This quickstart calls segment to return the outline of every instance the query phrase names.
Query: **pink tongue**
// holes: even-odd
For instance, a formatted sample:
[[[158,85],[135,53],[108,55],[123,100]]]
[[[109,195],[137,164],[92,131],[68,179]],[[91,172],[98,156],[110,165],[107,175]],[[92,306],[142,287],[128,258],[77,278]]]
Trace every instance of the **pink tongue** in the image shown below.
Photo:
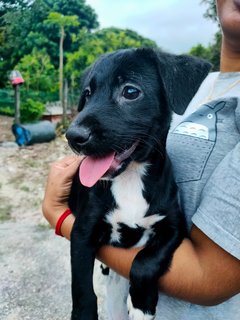
[[[87,187],[92,187],[109,169],[114,159],[115,154],[114,152],[102,158],[95,158],[87,156],[88,157],[84,158],[80,165],[79,173],[79,177],[82,184],[83,185]]]

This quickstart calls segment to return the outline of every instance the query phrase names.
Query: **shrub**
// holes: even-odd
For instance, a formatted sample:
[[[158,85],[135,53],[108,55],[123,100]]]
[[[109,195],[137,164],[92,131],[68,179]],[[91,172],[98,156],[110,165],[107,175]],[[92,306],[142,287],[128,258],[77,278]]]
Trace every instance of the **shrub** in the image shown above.
[[[38,101],[35,101],[31,99],[27,99],[26,101],[21,103],[20,114],[20,119],[21,123],[30,123],[38,121],[41,117],[45,109],[45,108],[44,104]]]
[[[0,105],[0,114],[12,117],[14,116],[14,109],[11,108],[7,106],[8,107],[1,107]]]

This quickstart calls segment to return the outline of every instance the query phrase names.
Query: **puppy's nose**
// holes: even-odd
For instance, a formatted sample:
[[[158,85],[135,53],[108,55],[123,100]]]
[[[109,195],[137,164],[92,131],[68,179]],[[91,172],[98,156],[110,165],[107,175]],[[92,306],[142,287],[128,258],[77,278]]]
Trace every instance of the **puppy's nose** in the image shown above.
[[[85,127],[81,127],[78,129],[78,133],[76,138],[76,142],[80,144],[84,144],[90,139],[91,133],[89,129]]]
[[[89,128],[82,126],[78,126],[80,127],[73,127],[68,129],[66,133],[66,137],[71,144],[80,147],[85,144],[89,141],[91,136],[91,132]]]

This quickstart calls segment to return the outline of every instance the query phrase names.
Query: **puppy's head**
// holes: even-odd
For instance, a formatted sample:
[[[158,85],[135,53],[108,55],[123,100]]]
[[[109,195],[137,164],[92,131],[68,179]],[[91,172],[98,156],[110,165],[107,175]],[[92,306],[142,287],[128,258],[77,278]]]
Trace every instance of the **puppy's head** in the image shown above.
[[[87,155],[80,168],[84,181],[88,180],[87,174],[96,170],[92,181],[82,183],[90,187],[105,174],[114,176],[126,167],[129,161],[133,160],[141,162],[146,160],[151,152],[158,146],[164,147],[167,134],[170,125],[172,111],[182,114],[208,72],[210,65],[202,60],[187,56],[180,56],[172,55],[150,49],[129,49],[118,51],[102,56],[86,72],[83,79],[83,89],[79,104],[79,114],[68,129],[66,136],[71,147],[78,153]]]

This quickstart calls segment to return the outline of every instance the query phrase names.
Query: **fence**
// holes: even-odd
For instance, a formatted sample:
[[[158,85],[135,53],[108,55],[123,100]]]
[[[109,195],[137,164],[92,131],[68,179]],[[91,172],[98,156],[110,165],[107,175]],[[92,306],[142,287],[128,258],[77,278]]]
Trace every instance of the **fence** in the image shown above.
[[[45,104],[48,102],[58,101],[59,99],[58,92],[53,93],[49,92],[42,92],[38,91],[26,90],[23,86],[20,90],[21,98],[21,102],[23,102],[27,100],[28,99],[32,99],[32,100],[41,102]],[[12,116],[14,113],[15,104],[14,91],[13,89],[0,89],[0,114],[3,114]],[[79,95],[79,93],[74,91],[70,91],[68,95],[68,104],[71,109],[75,109],[78,103]]]
[[[13,90],[2,90],[4,89],[0,90],[0,112],[5,109],[14,110],[14,94]]]

